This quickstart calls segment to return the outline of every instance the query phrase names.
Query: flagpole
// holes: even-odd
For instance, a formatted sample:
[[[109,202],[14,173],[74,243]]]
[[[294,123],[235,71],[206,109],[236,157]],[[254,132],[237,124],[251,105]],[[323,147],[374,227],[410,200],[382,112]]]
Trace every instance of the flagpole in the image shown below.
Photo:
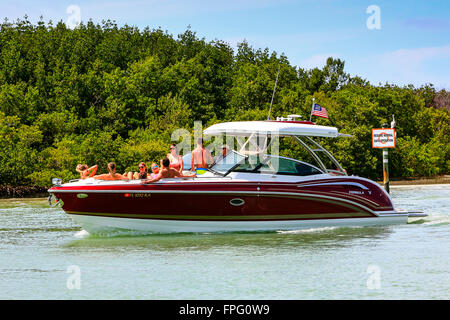
[[[312,101],[312,107],[310,116],[310,120],[309,121],[311,122],[313,110],[314,110],[314,106],[315,102],[314,104],[315,99],[313,96]]]

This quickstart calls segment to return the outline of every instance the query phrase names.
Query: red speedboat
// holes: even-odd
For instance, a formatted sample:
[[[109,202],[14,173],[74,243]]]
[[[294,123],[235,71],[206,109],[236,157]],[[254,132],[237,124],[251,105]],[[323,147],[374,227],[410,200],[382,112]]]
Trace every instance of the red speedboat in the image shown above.
[[[203,135],[215,137],[215,141],[222,141],[225,134],[228,144],[231,138],[237,141],[237,148],[224,156],[220,156],[207,172],[194,178],[163,179],[152,184],[142,184],[140,180],[105,181],[92,179],[76,180],[63,184],[57,182],[48,192],[57,199],[63,210],[87,231],[93,233],[120,229],[144,231],[154,233],[277,230],[286,230],[330,226],[361,226],[406,223],[409,212],[395,210],[389,194],[374,181],[355,176],[348,176],[336,159],[314,139],[337,138],[341,135],[335,127],[320,126],[309,122],[283,121],[255,121],[220,123],[206,129]],[[297,141],[316,164],[280,156],[277,151],[283,138]],[[325,159],[332,165],[330,170]]]

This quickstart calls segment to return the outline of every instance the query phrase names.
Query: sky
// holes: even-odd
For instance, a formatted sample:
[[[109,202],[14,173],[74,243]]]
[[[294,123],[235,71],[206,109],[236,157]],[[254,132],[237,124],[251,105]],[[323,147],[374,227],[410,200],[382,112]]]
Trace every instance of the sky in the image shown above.
[[[353,76],[357,75],[375,85],[388,83],[402,86],[412,84],[417,87],[432,83],[436,89],[450,89],[450,1],[446,0],[368,0],[202,0],[103,0],[99,1],[75,0],[46,1],[30,0],[0,1],[0,18],[12,21],[27,15],[30,21],[36,23],[42,15],[44,21],[65,22],[70,26],[79,22],[113,20],[120,26],[127,24],[143,29],[147,26],[151,29],[160,28],[176,37],[190,26],[199,38],[204,38],[208,41],[223,40],[235,49],[237,44],[245,40],[255,49],[267,49],[285,55],[292,65],[303,68],[323,67],[327,58],[331,56],[345,61],[345,70]]]

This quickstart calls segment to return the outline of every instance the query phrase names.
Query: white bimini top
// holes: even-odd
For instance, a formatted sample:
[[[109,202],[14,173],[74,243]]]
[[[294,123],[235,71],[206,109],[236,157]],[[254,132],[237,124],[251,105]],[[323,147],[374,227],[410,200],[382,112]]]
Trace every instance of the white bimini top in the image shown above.
[[[330,137],[339,137],[338,128],[290,121],[239,121],[237,122],[226,122],[213,125],[204,130],[204,135],[218,135],[225,134],[229,136],[249,136],[253,134],[260,135],[296,136],[307,136]]]

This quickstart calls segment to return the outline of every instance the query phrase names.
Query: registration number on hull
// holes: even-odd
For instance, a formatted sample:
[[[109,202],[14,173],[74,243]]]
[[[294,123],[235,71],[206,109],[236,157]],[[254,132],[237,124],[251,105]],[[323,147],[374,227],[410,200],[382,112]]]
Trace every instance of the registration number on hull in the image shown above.
[[[124,197],[131,198],[149,198],[151,197],[151,193],[126,193],[125,192]]]

